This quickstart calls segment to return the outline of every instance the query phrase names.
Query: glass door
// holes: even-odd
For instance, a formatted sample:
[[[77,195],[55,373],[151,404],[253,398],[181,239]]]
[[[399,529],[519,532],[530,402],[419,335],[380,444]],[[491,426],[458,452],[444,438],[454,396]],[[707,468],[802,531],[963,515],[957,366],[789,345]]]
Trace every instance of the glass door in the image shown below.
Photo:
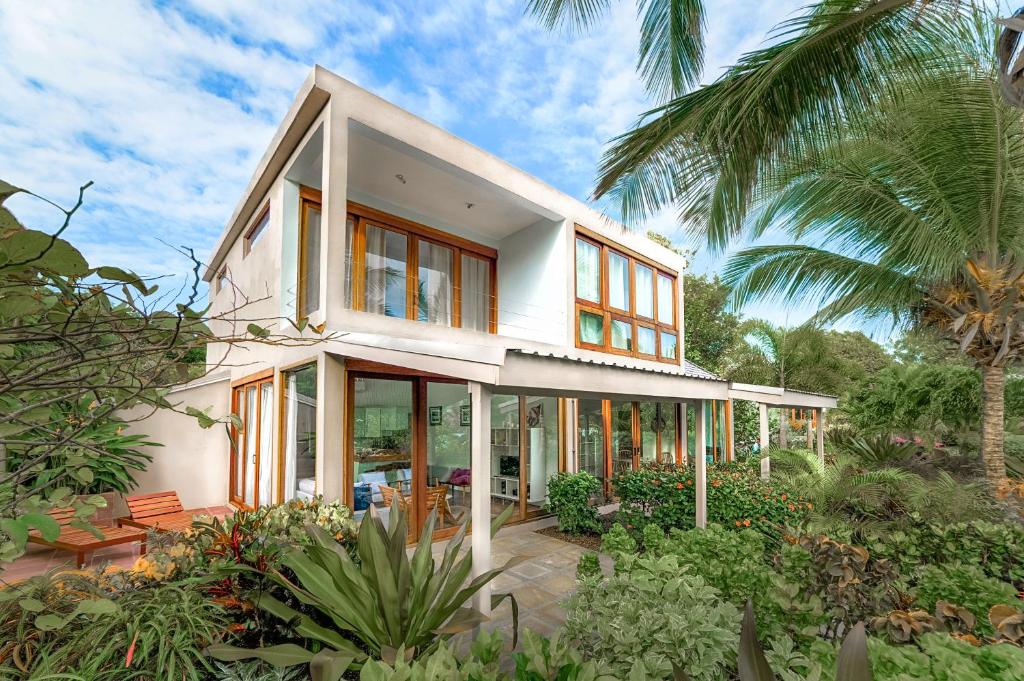
[[[527,493],[522,496],[522,514],[524,518],[542,513],[548,498],[548,481],[559,472],[559,415],[557,397],[524,397],[523,441],[524,447],[523,457],[525,486]]]
[[[677,442],[677,428],[676,403],[642,402],[637,404],[640,448],[640,462],[645,463],[658,463],[671,464],[676,462]]]
[[[613,475],[635,469],[638,465],[639,449],[635,435],[634,422],[634,409],[635,403],[610,401],[611,443],[611,471]]]
[[[415,531],[417,492],[414,482],[414,448],[415,442],[414,395],[415,381],[411,379],[355,376],[351,380],[351,418],[352,505],[355,516],[359,519],[373,505],[386,523],[393,503],[409,513],[409,532]]]
[[[233,429],[230,469],[229,498],[234,505],[251,510],[262,504],[272,503],[273,457],[273,429],[274,397],[272,376],[233,388],[232,409],[237,421]]]
[[[426,381],[426,477],[424,493],[423,523],[431,511],[436,509],[437,515],[435,534],[445,534],[454,530],[469,517],[471,500],[470,478],[471,442],[470,405],[466,384]]]

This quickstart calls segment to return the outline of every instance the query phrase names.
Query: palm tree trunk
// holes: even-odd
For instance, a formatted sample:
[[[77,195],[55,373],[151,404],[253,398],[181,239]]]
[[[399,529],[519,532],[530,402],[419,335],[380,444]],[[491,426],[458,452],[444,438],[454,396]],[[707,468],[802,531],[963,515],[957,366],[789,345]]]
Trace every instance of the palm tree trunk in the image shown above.
[[[986,478],[993,487],[1006,478],[1006,472],[1004,454],[1004,408],[1005,368],[985,365],[981,367],[982,377],[981,453],[985,469]]]

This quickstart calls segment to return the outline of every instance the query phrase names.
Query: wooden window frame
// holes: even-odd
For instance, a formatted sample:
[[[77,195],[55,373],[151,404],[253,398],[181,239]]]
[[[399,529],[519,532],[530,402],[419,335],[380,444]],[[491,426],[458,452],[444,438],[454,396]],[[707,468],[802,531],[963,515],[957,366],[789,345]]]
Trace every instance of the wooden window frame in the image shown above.
[[[254,246],[262,235],[270,227],[270,202],[268,201],[261,210],[244,235],[243,244],[243,258],[248,256]]]
[[[575,331],[576,347],[670,364],[681,365],[678,300],[679,302],[679,274],[625,247],[613,243],[577,224],[573,247],[574,262],[573,275],[575,310]],[[579,297],[576,292],[575,247],[577,238],[600,249],[600,301],[596,303]],[[627,259],[629,279],[628,303],[631,310],[625,311],[609,305],[609,263],[610,253]],[[652,270],[653,317],[638,315],[636,309],[636,269],[638,265]],[[579,321],[581,312],[589,312],[603,316],[603,343],[598,345],[581,341]],[[658,321],[658,280],[662,276],[672,280],[672,324]],[[613,319],[632,322],[632,350],[627,350],[611,347],[611,323]],[[655,355],[640,353],[637,341],[637,330],[639,326],[655,329]],[[661,335],[663,331],[673,333],[677,339],[676,358],[663,358],[661,350]]]
[[[451,328],[462,328],[462,256],[466,255],[485,261],[489,266],[490,301],[487,333],[497,334],[497,266],[498,254],[495,249],[355,202],[349,202],[347,218],[353,220],[351,288],[351,305],[353,310],[365,311],[366,281],[366,226],[371,224],[380,228],[402,234],[406,237],[406,310],[405,319],[418,322],[418,307],[417,302],[419,241],[425,241],[451,249],[453,254],[452,267],[452,303]]]
[[[306,293],[304,284],[308,267],[308,256],[306,252],[307,232],[306,207],[316,205],[321,211],[321,220],[323,219],[322,210],[322,191],[300,185],[299,192],[299,208],[298,219],[299,223],[298,236],[298,258],[296,286],[296,321],[301,321],[308,318],[308,314],[301,313],[305,306]],[[323,292],[320,291],[321,302]]]
[[[241,430],[233,423],[231,427],[231,436],[229,458],[229,489],[228,498],[231,505],[244,510],[253,510],[261,504],[258,485],[253,487],[253,506],[246,504],[244,500],[245,486],[259,480],[260,476],[260,466],[259,451],[262,437],[270,437],[272,443],[276,441],[274,432],[266,434],[261,433],[262,395],[262,386],[267,383],[271,384],[271,395],[276,397],[276,390],[274,386],[274,370],[270,369],[255,373],[233,382],[231,386],[232,393],[231,406],[232,413],[243,423]],[[255,416],[255,445],[254,450],[256,458],[253,470],[255,481],[245,480],[244,474],[246,467],[242,465],[243,475],[242,485],[237,487],[237,457],[245,455],[247,448],[245,441],[245,420],[248,413],[242,411],[245,394],[251,387],[254,391],[256,401]],[[242,497],[235,496],[236,487],[242,490]],[[276,459],[276,453],[272,452],[270,458],[272,462]],[[273,499],[261,503],[272,503]]]
[[[215,294],[219,293],[229,281],[227,266],[223,265],[218,271],[214,279],[215,287]]]

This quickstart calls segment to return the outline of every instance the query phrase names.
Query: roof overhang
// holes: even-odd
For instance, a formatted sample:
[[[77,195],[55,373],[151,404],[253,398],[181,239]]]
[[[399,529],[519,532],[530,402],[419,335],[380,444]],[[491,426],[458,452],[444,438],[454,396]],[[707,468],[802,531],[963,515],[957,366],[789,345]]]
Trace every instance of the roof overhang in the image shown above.
[[[838,400],[836,396],[785,389],[777,387],[738,383],[729,383],[728,395],[730,399],[753,401],[776,407],[795,408],[836,408]]]

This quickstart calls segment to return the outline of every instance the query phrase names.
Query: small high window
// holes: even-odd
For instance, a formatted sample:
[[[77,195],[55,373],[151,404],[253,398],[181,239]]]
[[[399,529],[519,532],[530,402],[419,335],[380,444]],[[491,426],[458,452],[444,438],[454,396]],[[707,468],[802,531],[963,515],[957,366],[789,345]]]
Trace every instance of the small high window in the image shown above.
[[[243,256],[247,255],[265,232],[270,222],[269,202],[247,232],[244,239]]]

